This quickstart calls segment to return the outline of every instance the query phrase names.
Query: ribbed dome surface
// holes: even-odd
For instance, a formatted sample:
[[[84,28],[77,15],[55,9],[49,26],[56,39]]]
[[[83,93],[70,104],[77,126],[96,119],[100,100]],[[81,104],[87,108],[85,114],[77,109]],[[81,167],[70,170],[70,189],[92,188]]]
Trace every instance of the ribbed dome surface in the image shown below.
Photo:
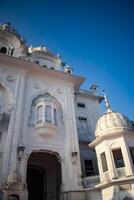
[[[116,129],[115,132],[118,129],[123,129],[130,130],[132,129],[132,125],[128,118],[125,116],[117,112],[111,112],[113,111],[109,112],[108,112],[102,115],[99,119],[97,123],[95,133],[96,137],[106,134],[109,132],[114,131],[114,129]]]

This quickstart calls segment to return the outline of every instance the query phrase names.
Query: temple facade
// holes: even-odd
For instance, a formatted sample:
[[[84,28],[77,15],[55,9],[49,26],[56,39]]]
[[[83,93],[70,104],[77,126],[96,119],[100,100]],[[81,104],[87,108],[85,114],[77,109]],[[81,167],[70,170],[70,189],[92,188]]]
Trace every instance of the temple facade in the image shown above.
[[[25,39],[13,28],[10,23],[0,24],[0,199],[7,200],[108,200],[117,200],[134,199],[134,168],[133,164],[134,160],[134,123],[120,113],[113,112],[105,95],[100,95],[96,85],[92,84],[89,90],[81,89],[81,85],[85,80],[85,78],[73,74],[73,69],[69,65],[62,61],[61,57],[51,52],[47,47],[43,46],[35,47],[27,46]],[[100,104],[104,99],[107,111],[101,116]]]

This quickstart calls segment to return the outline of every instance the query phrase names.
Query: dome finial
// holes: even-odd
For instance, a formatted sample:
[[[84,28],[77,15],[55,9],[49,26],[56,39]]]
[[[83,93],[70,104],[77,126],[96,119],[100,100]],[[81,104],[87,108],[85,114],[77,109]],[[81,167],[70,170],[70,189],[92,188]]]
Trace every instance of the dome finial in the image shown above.
[[[107,110],[107,114],[109,112],[112,112],[110,104],[105,93],[105,90],[102,91],[104,96],[105,106]]]

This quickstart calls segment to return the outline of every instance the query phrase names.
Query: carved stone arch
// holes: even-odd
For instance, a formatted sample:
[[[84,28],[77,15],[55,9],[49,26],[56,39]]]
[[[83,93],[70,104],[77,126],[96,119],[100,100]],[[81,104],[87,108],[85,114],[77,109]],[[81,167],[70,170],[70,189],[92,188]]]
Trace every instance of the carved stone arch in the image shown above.
[[[54,155],[58,158],[61,156],[61,152],[58,148],[56,152],[54,149],[53,151],[51,147],[51,149],[47,148],[43,149],[44,148],[39,148],[31,150],[30,155],[29,153],[29,158],[31,154],[34,153],[41,153],[39,152],[44,153],[46,153]]]
[[[44,148],[36,147],[35,149],[35,146],[33,150],[33,148],[26,149],[26,160],[28,161],[29,158],[31,154],[35,152],[35,153],[38,152],[50,153],[51,154],[57,155],[57,157],[62,158],[64,157],[64,154],[63,149],[60,148],[56,149],[56,150],[51,147],[47,147],[47,145],[44,150]]]
[[[9,44],[8,44],[5,42],[3,42],[2,44],[1,42],[0,49],[3,47],[9,48],[10,47]]]
[[[62,181],[62,171],[59,153],[53,149],[49,150],[45,148],[46,149],[33,149],[30,154],[28,159],[27,166],[27,179],[26,177],[27,182],[28,194],[30,197],[34,197],[31,195],[35,194],[37,197],[37,199],[43,199],[45,192],[47,195],[50,191],[49,189],[51,188],[51,191],[54,191],[56,192],[53,198],[50,194],[50,199],[58,199],[60,198],[55,198],[56,196],[58,197],[59,195],[61,185]],[[37,188],[43,188],[43,190],[41,191]],[[36,185],[33,188],[31,185],[31,180],[33,186]],[[55,184],[53,186],[52,184],[52,180]],[[37,182],[37,176],[38,178],[38,185]],[[36,187],[36,190],[35,192],[35,188]]]
[[[1,41],[0,45],[1,43],[0,47],[2,44],[7,44],[9,46],[13,47],[13,44],[11,40],[7,37],[0,36]]]
[[[28,161],[31,155],[35,153],[43,153],[46,154],[44,153],[56,156],[58,161],[61,162],[63,159],[64,161],[63,152],[63,151],[59,149],[56,149],[56,152],[55,149],[45,147],[45,149],[41,148],[36,148],[29,150],[28,154],[27,155],[27,163],[28,165]]]
[[[48,92],[48,90],[43,90],[45,91],[40,91],[31,96],[30,101],[30,105],[32,103],[34,99],[35,99],[39,96],[44,94],[48,94],[54,99],[58,102],[61,107],[62,111],[63,110],[62,106],[63,107],[62,103],[59,99],[54,96],[56,96],[53,92],[49,93],[51,92]]]

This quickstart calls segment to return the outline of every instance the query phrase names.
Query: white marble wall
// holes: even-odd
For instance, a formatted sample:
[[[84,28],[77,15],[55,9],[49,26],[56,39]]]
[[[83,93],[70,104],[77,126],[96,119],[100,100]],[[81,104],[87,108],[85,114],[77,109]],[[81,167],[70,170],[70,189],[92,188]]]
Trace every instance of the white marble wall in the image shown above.
[[[7,138],[5,142],[5,153],[3,165],[2,177],[4,183],[6,180],[8,175],[18,169],[17,152],[17,146],[22,143],[25,147],[24,159],[22,159],[20,166],[21,171],[20,172],[25,180],[26,172],[27,160],[31,152],[35,150],[46,150],[56,152],[58,152],[61,158],[62,162],[62,181],[64,190],[77,189],[81,187],[80,182],[81,173],[78,140],[77,133],[75,112],[74,101],[74,91],[73,86],[71,83],[51,77],[45,76],[45,73],[36,73],[32,72],[28,73],[28,71],[14,67],[6,66],[1,66],[0,83],[4,85],[11,93],[13,97],[10,116],[10,121],[7,134]],[[63,120],[59,123],[57,131],[54,136],[48,136],[44,137],[40,136],[34,127],[31,128],[28,123],[29,119],[32,100],[40,94],[44,94],[44,93],[48,92],[58,101],[61,106],[63,110]],[[77,157],[73,163],[72,152],[77,152]],[[12,81],[8,81],[7,78],[10,73]]]

